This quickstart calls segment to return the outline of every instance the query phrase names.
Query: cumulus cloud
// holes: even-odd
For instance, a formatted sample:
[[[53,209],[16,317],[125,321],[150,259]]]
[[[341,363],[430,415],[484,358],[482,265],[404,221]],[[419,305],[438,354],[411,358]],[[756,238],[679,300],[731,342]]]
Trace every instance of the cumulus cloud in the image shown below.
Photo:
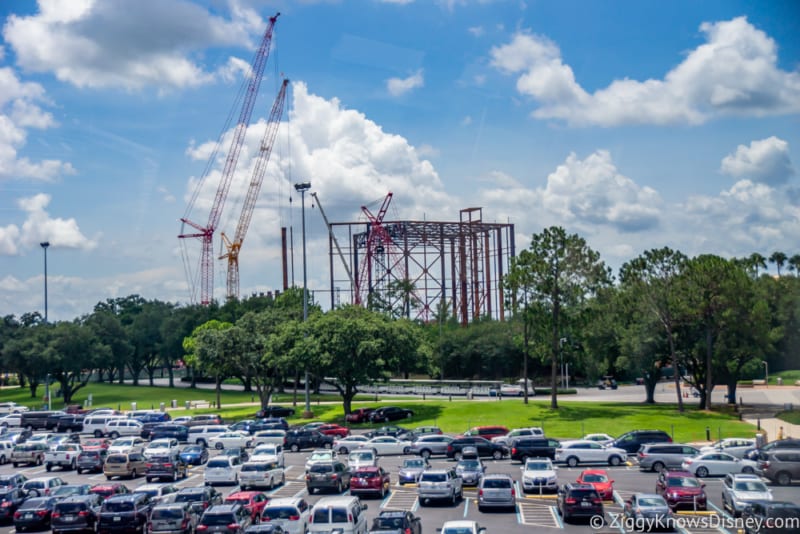
[[[179,88],[196,86],[214,80],[214,74],[201,64],[197,56],[209,47],[238,45],[252,46],[251,37],[264,28],[264,22],[255,11],[230,1],[230,20],[214,15],[204,8],[186,0],[121,0],[113,2],[94,0],[77,0],[66,2],[54,0],[38,0],[38,12],[29,16],[9,15],[3,30],[5,40],[14,50],[17,63],[27,71],[53,73],[59,80],[81,87],[101,88],[118,87],[133,90],[152,85],[161,88]]]
[[[420,69],[410,76],[406,78],[391,78],[386,81],[387,89],[390,95],[396,97],[404,95],[412,90],[423,86],[424,82],[423,71]]]
[[[739,145],[734,153],[730,154],[723,159],[721,165],[721,172],[736,178],[744,178],[775,186],[784,184],[796,172],[791,161],[788,142],[773,136],[766,139],[752,141],[749,146]]]
[[[44,181],[51,181],[62,175],[74,173],[74,169],[70,163],[57,160],[46,160],[35,162],[26,157],[20,157],[18,151],[25,146],[29,129],[47,129],[57,125],[51,113],[44,110],[41,106],[51,104],[42,86],[37,83],[21,81],[15,72],[9,67],[2,67],[0,71],[0,179],[28,179]]]
[[[665,74],[663,79],[633,80],[626,78],[614,81],[607,87],[590,94],[576,81],[573,70],[563,59],[557,45],[547,38],[527,32],[519,32],[505,45],[495,47],[490,51],[492,65],[502,72],[518,76],[516,86],[519,93],[533,98],[538,105],[532,115],[537,118],[563,120],[575,126],[593,125],[614,126],[625,124],[699,124],[720,116],[762,116],[800,112],[800,73],[781,70],[777,64],[777,46],[773,39],[749,23],[744,16],[727,21],[701,24],[700,30],[705,36],[705,43],[692,50],[680,64]]]

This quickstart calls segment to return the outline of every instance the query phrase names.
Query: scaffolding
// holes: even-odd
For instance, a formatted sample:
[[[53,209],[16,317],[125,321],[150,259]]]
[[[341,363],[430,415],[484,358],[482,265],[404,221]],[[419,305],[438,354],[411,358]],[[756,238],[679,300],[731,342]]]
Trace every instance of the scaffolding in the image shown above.
[[[459,221],[381,221],[381,246],[371,247],[372,222],[331,222],[329,229],[329,260],[331,308],[346,303],[361,303],[391,311],[394,315],[427,322],[436,318],[442,306],[463,325],[483,316],[505,321],[505,310],[502,281],[515,254],[514,225],[482,222],[482,207],[460,209]],[[353,283],[340,261],[334,258],[338,253],[334,245],[334,236],[342,244],[341,253],[351,272]],[[367,267],[368,273],[358,272]]]

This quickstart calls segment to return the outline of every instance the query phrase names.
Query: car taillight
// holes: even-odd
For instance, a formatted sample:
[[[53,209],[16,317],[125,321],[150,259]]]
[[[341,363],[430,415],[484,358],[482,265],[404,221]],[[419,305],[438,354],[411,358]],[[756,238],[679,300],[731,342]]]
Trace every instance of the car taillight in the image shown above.
[[[353,518],[352,514],[348,514],[348,521],[349,523],[353,523]]]
[[[338,477],[338,475],[336,474],[334,474],[330,477],[334,480],[336,480]]]
[[[512,455],[516,455],[517,454],[517,450],[516,447],[512,447],[511,452]]]
[[[592,503],[595,504],[602,504],[602,500],[599,498],[595,499],[592,499]]]
[[[685,459],[685,463],[688,464],[692,464],[693,462],[693,460],[691,459]]]
[[[1,503],[0,502],[0,507],[8,507],[12,506],[12,503],[9,501],[5,501]]]
[[[290,515],[288,519],[291,521],[296,521],[300,519],[300,516],[298,515]]]
[[[83,510],[85,511],[80,511],[78,514],[79,517],[86,517],[90,515],[89,511]]]
[[[173,464],[169,463],[164,464],[164,467],[167,468],[172,468],[173,466]]]
[[[151,469],[153,466],[153,464],[151,463],[146,463],[146,467],[147,469]]]
[[[47,515],[48,511],[46,510],[39,510],[35,513],[40,517],[44,517]]]
[[[237,531],[240,527],[240,525],[236,523],[231,523],[227,525],[228,530],[235,531]]]
[[[669,443],[673,442],[673,439],[672,438],[668,436],[667,438],[667,442],[671,442]]]
[[[512,498],[515,497],[516,493],[514,488],[512,486],[511,492]]]
[[[638,451],[638,456],[639,458],[643,458],[647,456],[648,455],[644,453],[640,451],[639,453]]]
[[[410,528],[406,528],[404,531],[404,534],[412,534],[412,532]]]
[[[570,498],[572,497],[565,499],[566,504],[576,504],[576,502],[577,502],[575,498]]]
[[[479,497],[483,495],[483,489],[480,489],[478,493],[478,495]]]
[[[210,503],[208,501],[204,501],[203,504],[203,508],[206,509],[208,508]]]
[[[22,515],[21,512],[18,511],[14,513],[14,519],[19,519],[21,516]]]
[[[57,518],[61,517],[61,514],[57,512],[53,512],[52,517],[53,518]]]
[[[204,531],[208,530],[208,526],[206,525],[199,525],[196,527],[196,531]]]
[[[447,451],[450,452],[452,452],[454,450],[452,445],[448,445],[447,447]]]

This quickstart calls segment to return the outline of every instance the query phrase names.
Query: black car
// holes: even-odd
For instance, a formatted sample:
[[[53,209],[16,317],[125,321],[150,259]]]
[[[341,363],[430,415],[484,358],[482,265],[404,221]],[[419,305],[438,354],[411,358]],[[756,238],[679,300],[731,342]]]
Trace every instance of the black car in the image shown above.
[[[191,503],[193,508],[197,513],[201,513],[211,506],[222,503],[222,494],[214,488],[209,486],[201,487],[190,487],[181,489],[176,495],[174,502],[178,503],[185,502]]]
[[[46,428],[47,420],[55,412],[51,411],[30,411],[21,413],[21,422],[20,427],[31,430],[37,430]],[[59,415],[63,415],[63,412],[58,412]]]
[[[65,412],[51,412],[45,419],[44,426],[46,430],[50,431],[56,429],[58,423],[61,418],[67,415]]]
[[[415,414],[412,410],[402,408],[394,406],[388,406],[386,407],[381,407],[370,413],[369,418],[370,422],[374,423],[381,422],[386,422],[410,418]]]
[[[672,443],[672,437],[664,431],[660,430],[634,430],[626,433],[620,436],[608,446],[623,449],[630,455],[635,454],[643,444],[654,443]]]
[[[14,473],[9,475],[0,475],[0,490],[15,488],[21,488],[25,483],[28,480],[26,476],[19,473]]]
[[[156,422],[150,421],[152,422],[143,423],[141,428],[140,437],[143,439],[152,439],[152,433],[155,428],[163,424],[162,422]]]
[[[262,425],[262,430],[275,429],[289,430],[289,425],[287,421],[284,417],[276,417],[268,417],[260,420],[260,424]]]
[[[421,534],[422,530],[420,517],[415,516],[412,512],[406,511],[384,510],[374,519],[370,528],[370,533],[387,531],[392,532],[399,532],[407,534]]]
[[[29,499],[22,503],[14,514],[14,526],[17,532],[21,532],[27,529],[50,529],[51,517],[56,501],[53,497],[36,497]]]
[[[144,534],[152,506],[151,497],[145,493],[129,493],[112,496],[104,500],[100,512],[97,530],[97,534],[110,534],[116,532],[128,532],[132,531]]]
[[[557,510],[566,523],[576,518],[583,518],[588,519],[594,516],[604,517],[603,502],[598,492],[591,484],[567,483],[558,490]]]
[[[160,482],[167,480],[174,482],[180,478],[187,478],[188,467],[181,457],[179,451],[176,450],[169,453],[160,454],[152,456],[147,460],[145,476],[148,483],[155,479],[159,479]]]
[[[83,421],[86,416],[79,414],[70,414],[59,417],[56,427],[56,432],[81,432],[83,429]]]
[[[13,519],[14,513],[27,497],[25,493],[18,487],[13,488],[0,488],[0,521],[9,521]]]
[[[752,501],[744,509],[740,519],[745,526],[745,534],[773,534],[795,532],[800,531],[797,527],[800,523],[800,505],[791,502],[773,501]]]
[[[299,429],[295,430],[291,430],[287,432],[283,448],[296,452],[303,449],[314,448],[332,448],[335,437],[325,435],[315,430],[306,430]]]
[[[83,450],[78,456],[76,469],[78,474],[82,474],[84,472],[102,472],[106,457],[107,457],[107,449],[97,449],[95,450]]]
[[[510,452],[512,461],[520,461],[523,465],[528,458],[548,458],[554,461],[556,449],[560,446],[560,442],[554,439],[546,438],[523,437],[514,441]]]
[[[85,495],[75,495],[63,500],[58,501],[52,514],[51,523],[53,534],[59,534],[67,532],[84,532],[93,534],[96,530],[102,503],[102,498],[94,493]]]
[[[295,411],[293,408],[276,405],[272,405],[270,406],[264,407],[256,413],[256,418],[279,417],[289,417],[294,415]]]
[[[209,533],[222,532],[226,534],[233,532],[241,532],[248,528],[252,523],[252,517],[250,511],[239,504],[218,504],[210,508],[204,512],[196,530]],[[235,524],[235,528],[230,527]]]
[[[478,457],[490,457],[498,460],[508,455],[508,448],[504,445],[492,442],[484,438],[476,436],[467,436],[454,439],[447,445],[446,457],[460,460],[463,455],[463,449],[467,447],[474,447],[477,451]]]
[[[163,423],[157,423],[156,426],[151,429],[150,434],[150,439],[153,440],[164,438],[172,438],[177,439],[179,443],[184,443],[188,441],[188,427],[182,425]]]

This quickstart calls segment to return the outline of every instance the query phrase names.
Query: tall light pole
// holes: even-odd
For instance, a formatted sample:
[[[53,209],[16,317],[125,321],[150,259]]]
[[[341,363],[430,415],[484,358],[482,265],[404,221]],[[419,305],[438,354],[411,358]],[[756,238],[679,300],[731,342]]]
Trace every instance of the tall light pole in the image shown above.
[[[40,242],[40,246],[44,249],[44,322],[47,323],[48,321],[48,297],[47,274],[47,249],[50,245],[49,241]]]
[[[301,194],[302,239],[303,275],[303,321],[307,322],[308,310],[307,279],[306,244],[305,218],[304,205],[304,198],[305,192],[311,188],[311,182],[303,182],[294,184],[294,188]],[[307,368],[305,371],[305,414],[311,414],[310,405],[309,374]]]
[[[768,371],[768,362],[764,360],[762,360],[762,364],[764,365],[765,369],[765,386],[768,387],[768,380],[769,376]]]

